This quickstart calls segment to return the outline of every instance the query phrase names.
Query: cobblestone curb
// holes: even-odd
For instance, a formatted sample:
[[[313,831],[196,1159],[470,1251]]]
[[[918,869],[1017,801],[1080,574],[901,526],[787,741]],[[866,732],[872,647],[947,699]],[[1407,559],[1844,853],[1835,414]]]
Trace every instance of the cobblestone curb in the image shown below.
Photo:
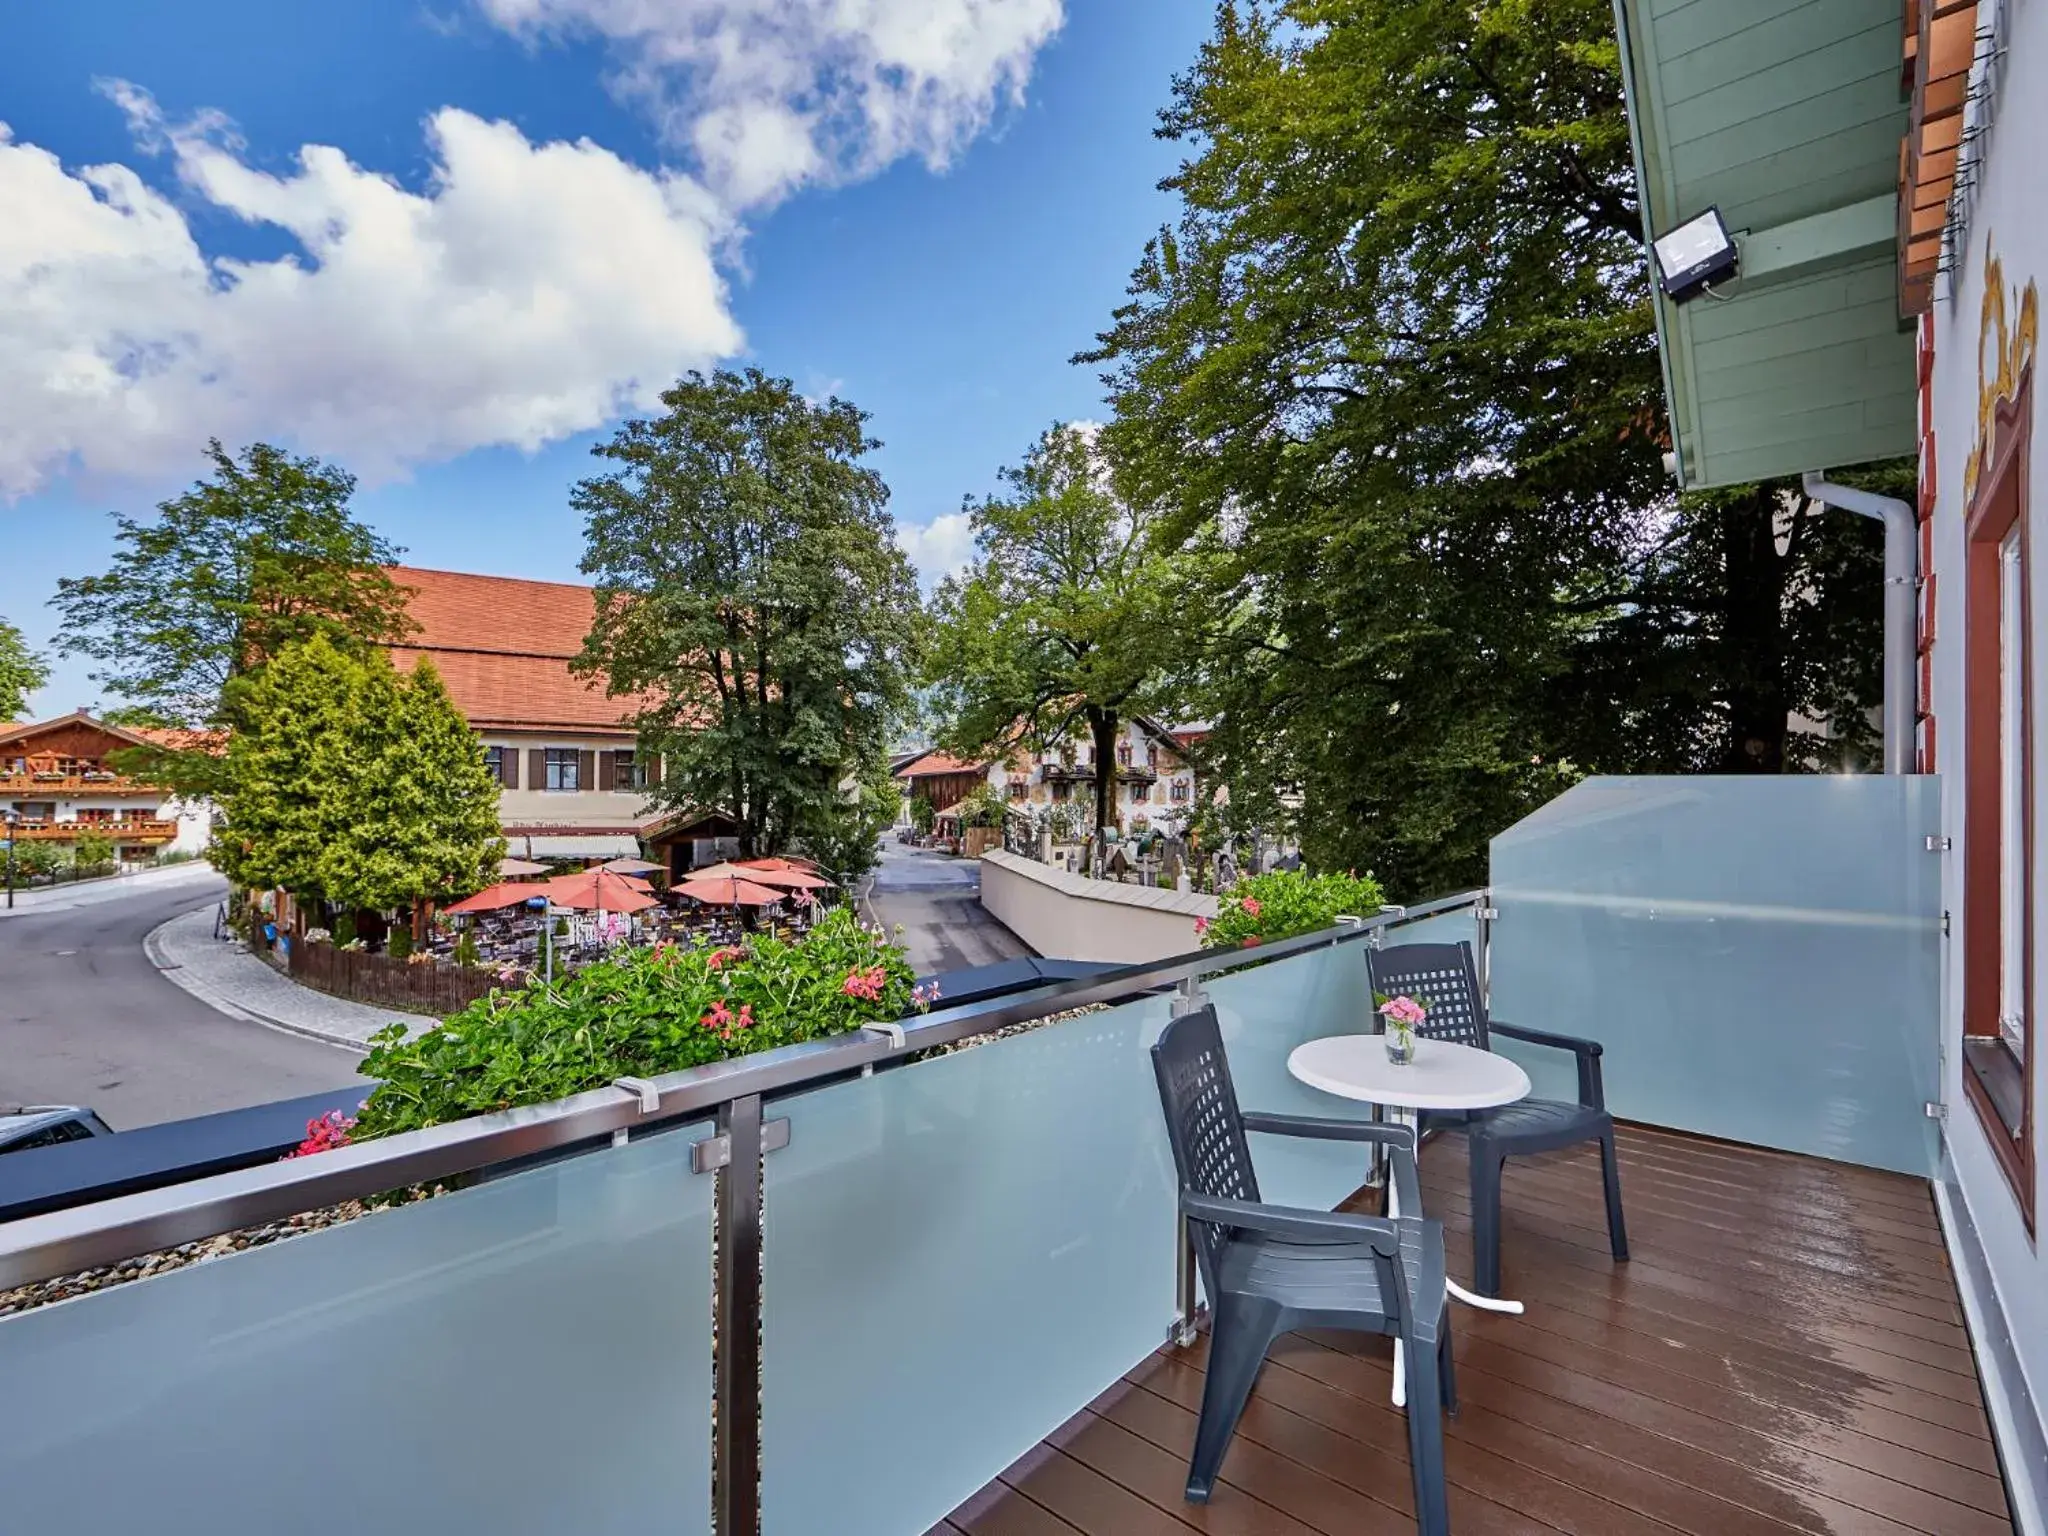
[[[236,940],[214,938],[215,905],[208,906],[162,923],[144,939],[145,954],[164,978],[221,1012],[361,1054],[370,1036],[394,1022],[404,1023],[414,1035],[437,1025],[437,1019],[354,1003],[297,985]]]

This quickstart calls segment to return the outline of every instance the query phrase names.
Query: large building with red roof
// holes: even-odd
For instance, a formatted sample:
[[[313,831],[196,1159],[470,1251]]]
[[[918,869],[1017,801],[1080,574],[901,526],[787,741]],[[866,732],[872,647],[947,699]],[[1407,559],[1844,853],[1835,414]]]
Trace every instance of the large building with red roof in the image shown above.
[[[401,671],[430,658],[454,700],[480,735],[501,788],[501,824],[512,854],[537,858],[589,859],[638,854],[644,844],[671,845],[679,868],[719,855],[713,825],[679,827],[650,809],[647,768],[635,755],[635,731],[627,721],[636,701],[608,696],[602,680],[579,677],[570,668],[592,626],[596,599],[590,586],[396,566],[389,573],[409,593],[408,610],[417,630],[391,652]]]

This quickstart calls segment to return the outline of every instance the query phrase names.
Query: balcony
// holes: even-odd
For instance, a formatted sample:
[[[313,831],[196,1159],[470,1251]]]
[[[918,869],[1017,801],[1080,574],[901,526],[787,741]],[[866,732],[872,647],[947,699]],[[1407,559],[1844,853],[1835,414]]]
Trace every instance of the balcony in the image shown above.
[[[166,819],[130,818],[110,821],[24,820],[16,824],[15,835],[23,841],[72,842],[84,831],[98,831],[119,845],[163,843],[174,840],[178,832],[178,821]]]
[[[57,796],[148,794],[161,797],[163,788],[109,771],[78,773],[0,773],[0,795]]]
[[[206,1508],[223,1533],[267,1532],[312,1489],[340,1492],[363,1529],[511,1533],[763,1530],[774,1536],[1262,1536],[1412,1530],[1405,1429],[1389,1403],[1387,1346],[1319,1334],[1276,1345],[1208,1507],[1180,1501],[1206,1348],[1169,1341],[1196,1320],[1148,1047],[1193,985],[1217,1006],[1242,1102],[1279,1113],[1364,1113],[1294,1082],[1284,1064],[1297,1043],[1363,1026],[1366,947],[1417,939],[1473,942],[1498,1016],[1603,1038],[1634,1252],[1626,1266],[1608,1258],[1590,1148],[1512,1162],[1505,1192],[1504,1285],[1527,1315],[1453,1314],[1463,1415],[1448,1425],[1452,1523],[1460,1532],[1910,1533],[1997,1536],[2012,1529],[1935,1200],[1939,917],[1931,780],[1591,780],[1495,842],[1492,889],[1272,945],[1135,967],[907,1020],[904,1038],[844,1037],[0,1226],[0,1290],[439,1179],[455,1191],[0,1320],[0,1481],[22,1529],[59,1528],[85,1486],[106,1528],[141,1528],[161,1509]],[[1359,1200],[1369,1171],[1356,1146],[1255,1138],[1264,1198],[1325,1208]],[[1424,1152],[1425,1207],[1448,1228],[1452,1273],[1469,1276],[1463,1148],[1453,1134]],[[1514,1053],[1550,1097],[1559,1069],[1525,1046]]]

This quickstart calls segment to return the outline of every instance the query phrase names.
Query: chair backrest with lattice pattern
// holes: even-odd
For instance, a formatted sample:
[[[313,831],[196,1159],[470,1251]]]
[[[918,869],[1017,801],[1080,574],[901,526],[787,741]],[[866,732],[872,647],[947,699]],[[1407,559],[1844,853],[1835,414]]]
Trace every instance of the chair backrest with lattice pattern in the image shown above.
[[[1427,1016],[1416,1032],[1424,1037],[1489,1049],[1486,1019],[1469,942],[1450,944],[1405,944],[1368,951],[1368,964],[1373,992],[1389,997],[1408,995],[1425,1006]]]
[[[1151,1050],[1180,1185],[1193,1193],[1257,1202],[1260,1196],[1215,1010],[1212,1005],[1172,1020]],[[1213,1268],[1227,1234],[1211,1222],[1191,1222],[1205,1281],[1215,1295]]]

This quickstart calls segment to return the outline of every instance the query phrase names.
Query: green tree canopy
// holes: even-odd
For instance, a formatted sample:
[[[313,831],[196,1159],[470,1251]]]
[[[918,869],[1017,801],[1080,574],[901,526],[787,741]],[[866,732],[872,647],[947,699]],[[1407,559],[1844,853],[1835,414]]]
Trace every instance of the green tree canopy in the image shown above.
[[[663,765],[653,798],[666,808],[719,810],[738,822],[745,854],[770,853],[864,811],[852,788],[885,760],[890,733],[906,705],[920,613],[914,576],[894,537],[883,479],[862,461],[878,444],[866,435],[864,414],[847,401],[808,402],[791,383],[752,370],[688,375],[662,396],[662,416],[628,422],[594,453],[615,467],[576,486],[572,502],[586,518],[585,570],[597,585],[597,620],[578,666],[627,703],[644,756]]]
[[[1085,732],[1092,743],[1096,835],[1110,824],[1116,741],[1123,721],[1158,706],[1180,646],[1183,576],[1178,563],[1161,552],[1155,508],[1118,497],[1086,431],[1057,426],[1041,436],[1020,466],[1001,472],[1008,493],[969,503],[977,555],[966,573],[942,582],[933,599],[933,637],[926,672],[942,722],[939,735],[949,749],[966,755],[1007,754],[1022,745],[1041,750],[1073,733]]]
[[[1748,682],[1777,666],[1787,677],[1858,676],[1859,591],[1878,582],[1866,529],[1829,527],[1794,561],[1737,558],[1771,539],[1783,504],[1773,487],[1707,504],[1673,497],[1659,461],[1667,443],[1611,5],[1605,0],[1293,0],[1271,5],[1225,1],[1196,65],[1177,80],[1160,131],[1188,148],[1166,187],[1180,197],[1179,218],[1147,246],[1125,304],[1088,358],[1104,364],[1116,414],[1105,444],[1135,496],[1169,506],[1166,534],[1199,550],[1210,596],[1189,608],[1201,710],[1217,720],[1208,748],[1230,784],[1233,816],[1274,819],[1298,805],[1305,852],[1322,868],[1372,868],[1407,898],[1484,878],[1487,838],[1586,770],[1729,762],[1716,745],[1762,728]],[[1681,654],[1700,683],[1676,701],[1662,684]],[[1773,767],[1786,756],[1776,746],[1743,757]],[[1810,624],[1796,610],[1811,602],[1835,615]],[[1720,525],[1736,536],[1707,559]]]
[[[482,748],[429,662],[401,677],[381,650],[354,654],[317,633],[310,639],[287,646],[241,684],[240,726],[229,739],[210,858],[238,886],[276,888],[350,908],[386,910],[425,900],[455,899],[487,884],[504,846],[499,836],[496,783],[484,766]]]
[[[350,707],[353,723],[346,740],[334,744],[325,784],[333,827],[317,865],[317,879],[326,899],[344,907],[386,910],[420,902],[456,900],[490,883],[506,847],[500,835],[499,784],[485,766],[482,746],[430,661],[421,660],[409,675],[399,675],[379,651],[362,663]]]
[[[320,868],[329,842],[339,833],[346,810],[346,777],[340,759],[360,721],[357,708],[366,684],[367,662],[335,645],[325,634],[316,634],[307,641],[283,649],[244,683],[239,704],[240,727],[230,736],[223,759],[208,859],[236,885],[247,889],[283,889],[312,900],[326,895]]]
[[[12,723],[26,712],[28,696],[48,681],[48,668],[42,657],[31,649],[19,628],[0,617],[0,724]]]
[[[186,492],[160,503],[153,521],[115,514],[117,549],[111,569],[100,575],[60,580],[53,603],[62,614],[58,645],[101,663],[94,680],[164,724],[198,728],[236,726],[235,685],[292,644],[322,636],[346,650],[397,640],[410,630],[403,591],[384,570],[400,553],[349,514],[354,478],[337,467],[258,443],[233,456],[215,439],[206,448],[212,472]],[[214,788],[220,760],[202,752],[161,754],[155,763],[134,765],[179,788],[200,792]]]

